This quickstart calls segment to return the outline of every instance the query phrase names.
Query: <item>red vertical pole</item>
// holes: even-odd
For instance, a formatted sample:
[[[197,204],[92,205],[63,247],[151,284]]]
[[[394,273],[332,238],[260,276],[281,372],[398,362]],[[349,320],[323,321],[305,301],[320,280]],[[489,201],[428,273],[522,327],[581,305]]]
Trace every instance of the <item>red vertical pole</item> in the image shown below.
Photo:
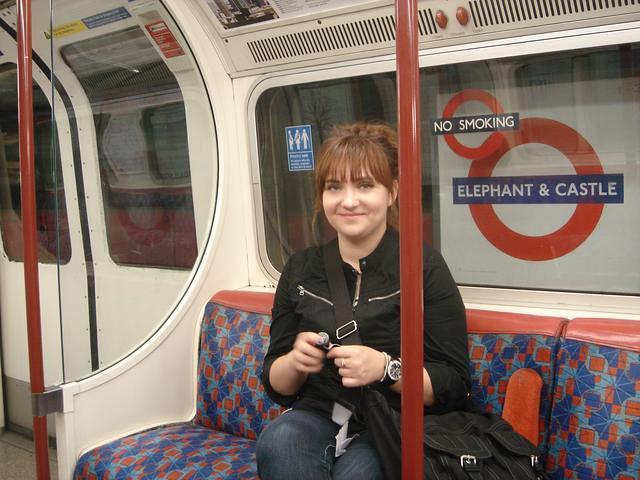
[[[401,353],[403,366],[402,381],[402,413],[401,417],[402,439],[402,480],[423,480],[423,308],[423,259],[421,183],[422,185],[420,132],[417,0],[396,0],[396,46],[398,99],[400,238],[401,310]]]
[[[44,393],[44,378],[39,293],[36,217],[33,101],[31,9],[31,0],[17,0],[18,86],[19,149],[21,186],[21,211],[23,228],[24,266],[30,379],[32,395]],[[37,480],[48,480],[50,476],[48,454],[48,439],[46,417],[34,415],[33,422],[37,476]]]

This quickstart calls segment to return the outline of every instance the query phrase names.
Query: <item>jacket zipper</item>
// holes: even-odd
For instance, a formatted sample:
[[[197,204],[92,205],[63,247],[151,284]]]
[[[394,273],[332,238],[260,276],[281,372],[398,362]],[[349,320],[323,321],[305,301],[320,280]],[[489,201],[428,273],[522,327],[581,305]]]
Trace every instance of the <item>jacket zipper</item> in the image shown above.
[[[381,300],[384,300],[392,297],[400,293],[400,289],[398,289],[398,290],[387,295],[374,297],[369,298],[368,301],[369,302]]]
[[[353,309],[357,306],[359,299],[361,283],[361,273],[357,273],[355,290],[354,293],[354,297],[352,305]]]
[[[300,296],[305,296],[303,295],[307,294],[312,297],[322,301],[330,305],[331,306],[333,306],[333,302],[325,298],[315,294],[305,289],[302,285],[298,285],[297,288]]]

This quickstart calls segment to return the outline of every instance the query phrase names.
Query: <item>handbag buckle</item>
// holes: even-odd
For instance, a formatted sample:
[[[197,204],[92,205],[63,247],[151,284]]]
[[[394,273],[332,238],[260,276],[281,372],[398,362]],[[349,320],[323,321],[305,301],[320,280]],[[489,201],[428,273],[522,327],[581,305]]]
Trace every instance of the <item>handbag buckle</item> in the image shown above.
[[[357,331],[358,328],[355,320],[351,320],[351,321],[344,324],[336,329],[336,336],[339,341],[351,334]]]
[[[477,460],[475,456],[471,455],[461,455],[460,457],[460,461],[461,467],[466,468],[464,467],[474,466],[477,464]]]

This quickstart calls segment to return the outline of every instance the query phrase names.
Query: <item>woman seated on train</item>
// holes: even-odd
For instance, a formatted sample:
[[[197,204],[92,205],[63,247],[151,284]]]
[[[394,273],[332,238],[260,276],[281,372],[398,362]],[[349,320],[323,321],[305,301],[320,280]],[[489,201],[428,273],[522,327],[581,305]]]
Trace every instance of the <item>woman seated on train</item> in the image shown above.
[[[285,266],[278,284],[273,306],[270,345],[265,359],[262,380],[268,394],[275,402],[291,408],[268,425],[259,437],[257,449],[258,473],[263,480],[306,480],[323,479],[374,480],[383,478],[383,471],[371,436],[357,406],[353,412],[344,407],[358,404],[349,400],[363,386],[370,385],[384,394],[390,406],[399,411],[401,402],[399,235],[396,229],[398,188],[397,139],[394,130],[383,124],[358,122],[337,127],[320,148],[315,176],[315,208],[337,232],[337,238],[325,246],[309,248],[292,256]],[[441,413],[466,407],[470,390],[465,311],[458,289],[442,256],[430,246],[424,246],[424,362],[423,377],[425,413]],[[318,346],[328,341],[319,332],[328,332],[330,344],[339,344],[326,270],[323,261],[323,251],[334,241],[337,245],[361,343],[328,349]]]

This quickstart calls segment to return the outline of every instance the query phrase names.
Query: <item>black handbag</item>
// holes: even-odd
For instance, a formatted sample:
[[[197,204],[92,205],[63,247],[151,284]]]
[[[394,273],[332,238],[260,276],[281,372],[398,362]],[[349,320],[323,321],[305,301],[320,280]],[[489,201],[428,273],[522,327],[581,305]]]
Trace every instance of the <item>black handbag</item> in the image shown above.
[[[453,411],[443,415],[424,415],[424,480],[544,480],[548,478],[538,460],[535,447],[526,439],[518,433],[504,420],[495,414],[460,411]],[[400,413],[385,405],[386,399],[378,392],[371,389],[368,393],[367,405],[376,409],[372,419],[367,416],[367,425],[372,434],[387,480],[397,480],[401,478],[400,425]],[[378,397],[376,405],[370,401],[371,397]],[[398,448],[389,448],[394,442]],[[380,412],[386,412],[386,420]]]
[[[538,460],[535,446],[515,431],[505,420],[495,414],[463,411],[455,411],[444,414],[424,416],[424,480],[549,480]],[[370,387],[360,388],[360,399],[357,408],[373,438],[386,480],[399,480],[401,476],[401,421],[399,412],[390,407],[385,397],[378,391]],[[323,248],[323,257],[331,294],[333,299],[337,330],[349,329],[350,333],[342,339],[342,343],[352,345],[362,344],[353,315],[337,242],[332,242]],[[348,403],[354,403],[351,397]]]
[[[425,415],[424,420],[424,440],[425,448],[424,479],[486,480],[484,479],[539,480],[548,478],[539,463],[534,445],[518,433],[504,420],[495,414],[457,411],[441,415]]]

